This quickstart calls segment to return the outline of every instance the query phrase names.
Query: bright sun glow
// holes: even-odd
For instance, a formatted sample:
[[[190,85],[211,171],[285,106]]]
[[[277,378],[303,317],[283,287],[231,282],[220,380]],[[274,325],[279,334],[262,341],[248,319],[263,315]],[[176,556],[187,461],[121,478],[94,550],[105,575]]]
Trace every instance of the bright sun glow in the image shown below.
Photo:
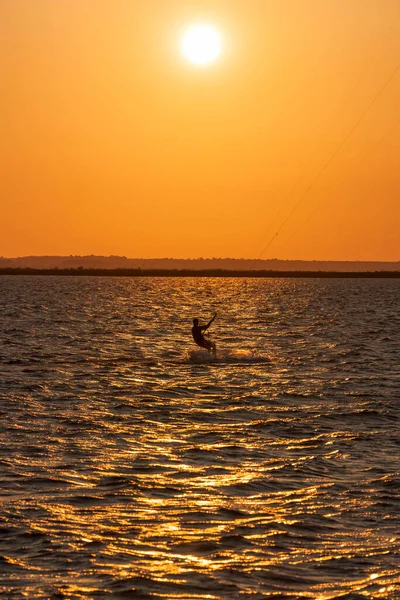
[[[221,49],[221,42],[220,37],[216,30],[209,26],[205,25],[194,25],[187,30],[183,37],[182,44],[182,51],[186,58],[192,62],[199,65],[204,65],[214,60],[219,56]]]

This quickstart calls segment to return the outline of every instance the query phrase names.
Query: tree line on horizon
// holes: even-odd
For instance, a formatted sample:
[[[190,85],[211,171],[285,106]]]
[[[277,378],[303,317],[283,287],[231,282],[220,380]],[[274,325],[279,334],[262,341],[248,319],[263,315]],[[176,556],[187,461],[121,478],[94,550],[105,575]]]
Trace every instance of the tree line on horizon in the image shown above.
[[[173,258],[131,258],[113,255],[107,256],[88,255],[88,256],[71,255],[69,256],[29,256],[12,258],[0,257],[0,268],[68,269],[165,269],[169,270],[174,269],[205,270],[216,269],[252,271],[250,270],[305,271],[400,271],[400,262],[366,261],[320,261],[268,259],[214,258],[181,259]]]

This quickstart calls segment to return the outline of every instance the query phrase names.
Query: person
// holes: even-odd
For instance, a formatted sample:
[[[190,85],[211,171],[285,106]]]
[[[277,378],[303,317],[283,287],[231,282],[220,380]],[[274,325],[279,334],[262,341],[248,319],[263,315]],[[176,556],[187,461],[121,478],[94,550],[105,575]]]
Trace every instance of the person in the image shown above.
[[[216,312],[210,321],[209,321],[207,325],[199,326],[199,320],[196,318],[193,319],[192,335],[194,340],[197,345],[206,349],[211,353],[216,354],[216,344],[209,340],[204,337],[203,332],[207,330],[213,322],[216,317]]]

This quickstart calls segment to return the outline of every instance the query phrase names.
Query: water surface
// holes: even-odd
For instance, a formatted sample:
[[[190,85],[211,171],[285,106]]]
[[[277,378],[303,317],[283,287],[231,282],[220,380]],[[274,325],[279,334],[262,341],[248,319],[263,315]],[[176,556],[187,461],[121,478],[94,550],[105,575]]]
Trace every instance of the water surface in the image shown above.
[[[395,280],[309,279],[17,277],[5,276],[0,277],[0,482],[0,593],[7,598],[104,598],[177,599],[308,598],[325,599],[400,598],[400,502],[400,392],[400,282]],[[189,333],[193,316],[207,322],[215,310],[219,314],[211,329],[219,351],[216,362],[195,350]]]

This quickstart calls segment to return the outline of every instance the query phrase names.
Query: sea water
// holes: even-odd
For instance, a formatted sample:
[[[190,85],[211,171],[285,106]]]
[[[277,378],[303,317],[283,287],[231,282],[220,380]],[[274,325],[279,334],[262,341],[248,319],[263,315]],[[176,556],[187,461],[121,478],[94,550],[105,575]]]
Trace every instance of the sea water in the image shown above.
[[[7,598],[35,598],[240,599],[245,598],[400,599],[400,280],[319,279],[44,277],[4,276],[0,278],[0,484],[0,596]],[[193,316],[206,323],[216,310],[217,318],[209,329],[218,351],[215,358],[192,344],[191,329]]]

